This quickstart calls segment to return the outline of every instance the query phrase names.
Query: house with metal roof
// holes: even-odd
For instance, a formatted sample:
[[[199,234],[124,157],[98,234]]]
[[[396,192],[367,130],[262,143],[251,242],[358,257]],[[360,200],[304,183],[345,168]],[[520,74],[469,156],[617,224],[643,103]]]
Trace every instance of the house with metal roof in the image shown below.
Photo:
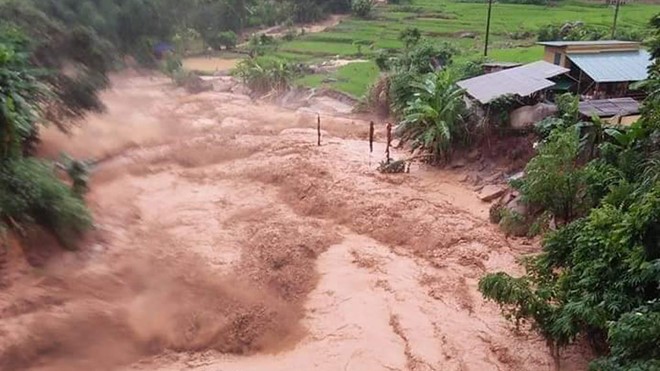
[[[639,119],[640,113],[640,103],[629,97],[617,98],[598,100],[583,101],[579,103],[579,114],[585,119],[589,119],[595,116],[600,118],[612,124],[623,125],[630,125]]]
[[[599,41],[555,41],[538,43],[545,47],[544,60],[550,63],[569,69],[568,78],[564,83],[569,85],[571,90],[588,99],[600,99],[630,96],[629,87],[631,83],[644,80],[648,77],[648,68],[652,62],[650,54],[640,46],[638,42],[610,40],[601,40]]]
[[[543,61],[539,61],[532,63],[517,67],[510,68],[460,81],[456,84],[465,90],[468,95],[482,104],[487,104],[499,97],[507,95],[514,95],[522,97],[537,97],[543,94],[548,88],[553,87],[556,83],[553,79],[568,72],[569,69]]]

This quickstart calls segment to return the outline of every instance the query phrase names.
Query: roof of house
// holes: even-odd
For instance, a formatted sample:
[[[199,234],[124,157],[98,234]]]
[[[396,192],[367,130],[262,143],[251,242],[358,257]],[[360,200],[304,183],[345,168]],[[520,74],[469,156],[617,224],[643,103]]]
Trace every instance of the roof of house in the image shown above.
[[[540,45],[556,47],[577,46],[595,46],[618,45],[631,45],[629,46],[639,45],[638,42],[631,41],[609,40],[597,40],[595,41],[557,41],[539,42],[538,44]]]
[[[522,96],[528,96],[538,91],[545,89],[554,85],[553,81],[547,80],[549,78],[563,74],[570,70],[544,61],[538,61],[529,64],[492,73],[479,76],[458,82],[459,86],[467,91],[468,94],[483,104],[485,104],[498,97],[510,94]]]
[[[521,64],[523,63],[511,62],[487,62],[482,64],[484,65],[482,66],[493,67],[515,67],[523,65]]]
[[[640,109],[640,103],[631,98],[617,98],[615,99],[609,99],[585,101],[579,103],[579,111],[582,115],[591,117],[591,116],[595,115],[599,117],[610,117],[619,115],[624,116],[638,114]]]
[[[597,82],[611,82],[640,81],[648,78],[648,68],[652,63],[650,54],[644,50],[624,52],[609,52],[594,54],[577,53],[575,54],[569,53],[568,58],[592,79]]]

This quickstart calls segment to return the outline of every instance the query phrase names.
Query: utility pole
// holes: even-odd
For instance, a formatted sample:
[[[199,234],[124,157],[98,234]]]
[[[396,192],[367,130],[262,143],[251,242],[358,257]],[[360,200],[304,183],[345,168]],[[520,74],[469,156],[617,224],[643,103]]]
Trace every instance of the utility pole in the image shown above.
[[[484,56],[488,56],[489,33],[490,31],[491,14],[492,6],[492,0],[488,0],[488,12],[486,29],[485,42],[484,52]]]
[[[619,10],[620,4],[620,0],[616,0],[616,4],[615,11],[614,19],[612,29],[612,34],[611,39],[614,40],[615,38],[616,31],[617,21]]]

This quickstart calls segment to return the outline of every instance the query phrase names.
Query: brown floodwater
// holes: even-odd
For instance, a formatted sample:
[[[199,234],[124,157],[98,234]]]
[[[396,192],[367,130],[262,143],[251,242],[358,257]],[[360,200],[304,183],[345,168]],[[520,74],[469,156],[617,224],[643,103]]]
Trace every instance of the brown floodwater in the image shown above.
[[[374,154],[369,154],[368,123],[356,117],[334,117],[322,113],[323,145],[317,146],[316,115],[293,111],[234,94],[207,92],[193,96],[172,87],[167,78],[126,73],[113,77],[113,88],[102,95],[109,111],[91,117],[68,136],[50,129],[43,133],[42,155],[55,156],[60,152],[100,160],[94,171],[88,201],[95,215],[96,230],[77,252],[53,253],[28,266],[34,250],[52,251],[54,242],[45,237],[27,246],[13,242],[8,254],[10,265],[0,290],[0,370],[113,370],[117,369],[182,370],[552,370],[555,365],[543,339],[528,330],[515,331],[493,303],[486,302],[477,291],[477,280],[489,271],[522,272],[516,259],[538,249],[505,238],[487,219],[487,206],[450,171],[413,168],[412,174],[382,175],[375,169],[384,156],[383,127],[379,125]],[[565,370],[585,369],[586,358],[580,349],[568,348],[561,363]]]

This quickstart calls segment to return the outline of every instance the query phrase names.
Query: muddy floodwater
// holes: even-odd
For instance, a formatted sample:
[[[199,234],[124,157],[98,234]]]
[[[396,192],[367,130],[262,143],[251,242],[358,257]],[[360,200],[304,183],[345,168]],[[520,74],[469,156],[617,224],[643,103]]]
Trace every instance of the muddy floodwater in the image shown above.
[[[317,147],[316,116],[309,112],[288,110],[235,94],[207,92],[191,96],[161,77],[126,73],[113,77],[113,88],[102,95],[109,112],[91,117],[69,136],[50,130],[44,132],[41,153],[56,157],[60,152],[101,161],[94,170],[88,202],[95,215],[96,230],[77,252],[45,254],[37,251],[52,251],[52,242],[45,237],[29,246],[12,243],[0,291],[0,370],[8,370],[348,370],[357,371],[380,370],[554,370],[554,363],[544,340],[527,330],[516,331],[503,319],[496,304],[485,302],[477,290],[478,279],[490,271],[522,272],[516,259],[539,248],[507,239],[488,220],[488,206],[457,180],[462,174],[415,167],[410,174],[384,175],[375,170],[385,151],[383,127],[379,126],[373,155],[369,153],[367,121],[323,115],[322,145]],[[563,352],[562,369],[583,370],[587,361],[577,350]]]

